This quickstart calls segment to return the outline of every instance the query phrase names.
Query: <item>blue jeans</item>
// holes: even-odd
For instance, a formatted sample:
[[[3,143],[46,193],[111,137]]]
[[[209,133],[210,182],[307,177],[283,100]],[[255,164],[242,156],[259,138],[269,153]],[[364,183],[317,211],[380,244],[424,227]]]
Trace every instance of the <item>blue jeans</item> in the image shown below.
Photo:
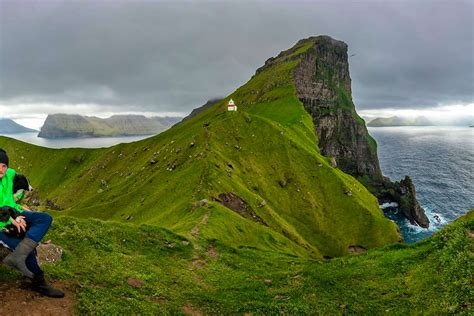
[[[49,214],[45,213],[25,211],[20,215],[25,216],[28,230],[25,236],[38,243],[44,237],[52,223],[52,218]],[[27,267],[32,273],[36,275],[40,275],[43,273],[38,264],[36,257],[36,249],[28,256],[25,263]],[[0,243],[12,250],[20,243],[22,239],[8,236],[2,232],[0,232]]]

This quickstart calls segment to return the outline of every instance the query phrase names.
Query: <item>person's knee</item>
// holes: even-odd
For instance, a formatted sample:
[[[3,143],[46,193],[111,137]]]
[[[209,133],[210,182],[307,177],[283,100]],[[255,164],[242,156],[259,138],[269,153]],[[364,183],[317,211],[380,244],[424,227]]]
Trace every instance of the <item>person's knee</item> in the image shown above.
[[[50,214],[46,213],[41,213],[42,221],[50,226],[53,220],[52,216]]]

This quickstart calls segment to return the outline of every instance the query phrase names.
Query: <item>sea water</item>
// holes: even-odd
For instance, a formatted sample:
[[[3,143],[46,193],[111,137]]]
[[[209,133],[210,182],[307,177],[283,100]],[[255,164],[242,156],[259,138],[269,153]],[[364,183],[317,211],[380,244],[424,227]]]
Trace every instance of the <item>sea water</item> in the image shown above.
[[[411,243],[426,238],[447,224],[474,208],[474,128],[464,127],[373,127],[369,128],[369,133],[376,139],[378,146],[378,154],[382,172],[392,180],[398,181],[406,175],[410,176],[415,184],[417,197],[420,204],[425,210],[430,222],[430,229],[425,229],[412,225],[398,213],[396,208],[390,207],[384,209],[387,216],[396,221],[406,242]]]

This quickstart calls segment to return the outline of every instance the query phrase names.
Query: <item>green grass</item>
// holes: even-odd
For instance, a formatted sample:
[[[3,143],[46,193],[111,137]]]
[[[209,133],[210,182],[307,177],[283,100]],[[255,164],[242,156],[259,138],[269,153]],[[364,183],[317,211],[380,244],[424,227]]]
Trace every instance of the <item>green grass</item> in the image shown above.
[[[215,238],[230,247],[254,247],[258,249],[317,258],[347,255],[349,246],[356,245],[371,248],[399,241],[399,235],[395,224],[383,216],[374,197],[355,179],[332,167],[320,153],[312,119],[296,96],[293,80],[293,71],[303,53],[314,44],[310,41],[301,41],[294,48],[282,53],[231,95],[192,118],[154,137],[137,142],[100,149],[45,149],[0,136],[0,146],[8,151],[14,170],[27,174],[43,200],[49,199],[63,208],[63,214],[84,218],[95,218],[120,222],[145,223],[165,228],[184,236],[196,226],[207,211],[193,207],[201,199],[213,200],[222,192],[232,192],[246,201],[256,214],[266,222],[266,227],[241,217],[231,210],[213,204],[214,210],[208,214],[210,222],[216,222],[216,227],[203,231],[203,238]],[[227,112],[226,103],[232,97],[238,106],[238,112]],[[344,94],[342,98],[347,107],[353,107],[350,97]],[[266,204],[262,207],[258,206],[263,200]]]
[[[374,196],[357,180],[334,167],[320,153],[312,119],[296,96],[292,75],[301,55],[314,44],[310,41],[300,41],[295,47],[280,54],[235,92],[194,117],[156,136],[137,142],[100,149],[47,149],[0,136],[0,147],[8,151],[12,167],[28,176],[43,200],[40,209],[47,209],[47,198],[64,209],[53,213],[55,221],[48,237],[65,249],[64,261],[46,269],[48,276],[74,284],[78,311],[83,314],[178,314],[191,310],[212,314],[350,314],[423,314],[469,313],[472,300],[472,246],[473,212],[424,242],[409,246],[400,244],[396,225],[384,217]],[[217,202],[217,197],[226,191],[240,196],[265,225],[241,216]],[[341,90],[339,107],[357,116],[349,95]],[[323,257],[339,257],[349,254],[349,246],[360,246],[371,249],[367,254],[337,258],[327,261]],[[19,276],[0,267],[0,281],[11,281]],[[129,277],[141,279],[144,285],[136,289],[126,283]],[[236,101],[238,112],[228,112],[225,105],[230,97]],[[197,208],[196,203],[207,198],[207,204]],[[376,150],[376,142],[369,142],[372,150]]]
[[[474,312],[471,305],[474,292],[472,288],[474,212],[471,212],[425,241],[411,245],[394,245],[370,251],[365,254],[322,261],[282,254],[278,251],[263,251],[249,247],[236,249],[218,241],[182,237],[167,230],[147,225],[137,225],[61,216],[56,216],[47,238],[64,247],[65,251],[62,261],[54,266],[45,266],[48,278],[57,279],[74,286],[77,311],[82,314],[182,314],[184,305],[207,314],[281,314],[445,314]],[[0,282],[14,281],[19,276],[10,270],[0,266]],[[130,277],[142,280],[144,285],[136,289],[126,283]],[[201,229],[214,229],[220,217],[216,216]],[[208,250],[211,245],[215,249],[216,257],[209,256]],[[217,208],[211,211],[221,212]]]

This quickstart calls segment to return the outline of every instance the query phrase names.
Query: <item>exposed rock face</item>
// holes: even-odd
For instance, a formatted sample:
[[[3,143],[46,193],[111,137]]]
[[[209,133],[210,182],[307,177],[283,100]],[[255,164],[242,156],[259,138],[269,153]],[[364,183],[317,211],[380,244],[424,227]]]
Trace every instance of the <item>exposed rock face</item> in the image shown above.
[[[293,73],[298,97],[303,103],[307,112],[312,115],[315,126],[315,132],[318,136],[321,153],[326,156],[335,157],[338,167],[356,177],[362,177],[367,176],[371,179],[382,181],[382,175],[377,156],[375,140],[369,135],[364,122],[356,113],[351,98],[351,81],[347,59],[347,46],[344,42],[338,41],[326,36],[311,38],[316,42],[305,54]]]
[[[426,215],[423,208],[419,204],[416,198],[416,191],[411,179],[408,175],[405,178],[401,180],[399,186],[401,195],[399,199],[400,210],[402,211],[405,216],[409,219],[412,224],[417,224],[422,227],[429,228],[429,220]]]
[[[265,226],[269,226],[263,221],[263,219],[256,214],[247,202],[240,197],[231,192],[228,192],[219,194],[218,198],[213,198],[218,202],[237,213],[243,217]]]
[[[347,49],[347,44],[333,39],[327,36],[317,36],[302,41],[310,41],[314,44],[301,56],[301,61],[295,69],[293,74],[297,95],[312,118],[315,125],[315,132],[319,140],[319,147],[322,154],[329,157],[334,157],[339,168],[355,177],[364,184],[382,201],[395,201],[402,205],[401,210],[409,220],[423,227],[428,227],[429,221],[417,201],[413,184],[404,180],[399,183],[393,183],[387,178],[382,175],[377,155],[377,146],[375,140],[369,135],[363,119],[358,116],[352,101]]]

